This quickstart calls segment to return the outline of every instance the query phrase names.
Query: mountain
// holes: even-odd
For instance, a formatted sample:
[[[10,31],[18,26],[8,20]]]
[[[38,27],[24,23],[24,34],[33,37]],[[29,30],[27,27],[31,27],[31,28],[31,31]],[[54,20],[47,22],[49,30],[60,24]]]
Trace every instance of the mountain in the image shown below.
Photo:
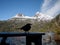
[[[33,16],[34,17],[32,21],[31,19],[33,18],[28,16],[30,18],[26,18],[24,15],[20,14],[18,15],[17,13],[17,15],[12,17],[10,21],[10,19],[7,21],[0,21],[0,32],[21,32],[22,30],[16,28],[19,28],[27,24],[28,23],[32,23],[32,27],[30,31],[31,32],[44,32],[48,30],[54,31],[56,33],[60,33],[60,14],[58,15],[50,21],[46,22],[48,21],[42,21],[42,20],[38,22],[39,21],[35,20],[35,17],[37,17],[37,15]],[[23,21],[21,19],[25,19]],[[39,14],[38,16],[40,16]],[[19,18],[18,19],[18,17],[19,17]],[[23,18],[21,18],[21,17],[22,17]],[[27,19],[28,19],[28,20],[27,21]]]
[[[35,16],[29,17],[31,16],[25,16],[22,14],[18,14],[15,16],[14,16],[9,20],[28,20],[26,19],[35,20],[39,20],[37,21],[44,20],[42,21],[46,20],[50,20],[54,18],[48,15],[43,14],[39,12],[36,12]]]
[[[53,30],[51,31],[55,31],[55,32],[60,34],[60,14],[59,14],[53,19],[52,19],[50,23],[49,22],[50,28]]]
[[[32,19],[36,19],[36,17],[34,17],[24,16],[24,15],[19,13],[19,14],[16,15],[11,18],[10,20],[16,20],[14,19],[19,20],[23,20]]]
[[[57,27],[58,28],[60,29],[60,14],[58,15],[53,19],[55,24]]]
[[[33,17],[36,17],[41,20],[52,20],[54,18],[48,15],[42,14],[44,13],[36,12],[35,16]]]

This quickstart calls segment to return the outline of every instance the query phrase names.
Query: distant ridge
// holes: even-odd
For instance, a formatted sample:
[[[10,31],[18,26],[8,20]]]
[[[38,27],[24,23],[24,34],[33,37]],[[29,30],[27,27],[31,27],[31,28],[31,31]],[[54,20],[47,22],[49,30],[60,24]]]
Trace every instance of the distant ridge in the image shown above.
[[[48,15],[43,14],[39,12],[35,12],[37,13],[33,16],[31,18],[30,16],[26,16],[23,14],[21,14],[19,13],[12,17],[10,20],[19,19],[17,20],[24,19],[22,20],[31,19],[31,20],[34,19],[36,20],[36,19],[40,21],[40,20],[44,20],[42,21],[47,20],[45,21],[50,20],[54,18]]]

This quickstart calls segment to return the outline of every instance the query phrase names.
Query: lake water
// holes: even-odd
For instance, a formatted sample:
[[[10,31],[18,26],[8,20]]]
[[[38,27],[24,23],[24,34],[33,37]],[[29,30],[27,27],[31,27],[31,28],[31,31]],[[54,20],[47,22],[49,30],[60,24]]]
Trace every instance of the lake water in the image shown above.
[[[26,37],[22,36],[24,37],[8,37],[6,42],[10,44],[11,45],[26,45]],[[42,44],[45,45],[56,45],[56,43],[53,39],[49,44],[49,42],[47,43],[42,40]],[[1,40],[3,38],[0,38],[0,42]],[[34,43],[31,44],[34,45]]]

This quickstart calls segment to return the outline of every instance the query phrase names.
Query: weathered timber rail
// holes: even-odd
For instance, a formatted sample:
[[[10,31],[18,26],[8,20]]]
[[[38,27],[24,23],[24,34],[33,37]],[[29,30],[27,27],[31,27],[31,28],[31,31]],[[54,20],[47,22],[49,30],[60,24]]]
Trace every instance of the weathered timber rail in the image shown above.
[[[25,33],[20,33],[8,32],[0,32],[0,37],[4,38],[1,40],[1,44],[0,45],[8,45],[10,44],[6,44],[6,39],[9,37],[13,37],[22,36],[26,36],[26,45],[31,45],[31,42],[34,42],[35,44],[35,45],[39,44],[37,45],[42,45],[42,35],[45,35],[45,33],[37,33],[33,32]]]

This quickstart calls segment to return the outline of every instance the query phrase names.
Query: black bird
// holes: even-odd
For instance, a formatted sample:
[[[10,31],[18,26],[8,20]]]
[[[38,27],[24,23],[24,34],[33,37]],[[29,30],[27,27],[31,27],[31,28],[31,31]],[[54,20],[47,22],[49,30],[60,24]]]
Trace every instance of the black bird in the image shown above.
[[[26,31],[24,32],[28,32],[31,28],[31,25],[33,25],[29,23],[27,24],[20,28],[20,29]]]

